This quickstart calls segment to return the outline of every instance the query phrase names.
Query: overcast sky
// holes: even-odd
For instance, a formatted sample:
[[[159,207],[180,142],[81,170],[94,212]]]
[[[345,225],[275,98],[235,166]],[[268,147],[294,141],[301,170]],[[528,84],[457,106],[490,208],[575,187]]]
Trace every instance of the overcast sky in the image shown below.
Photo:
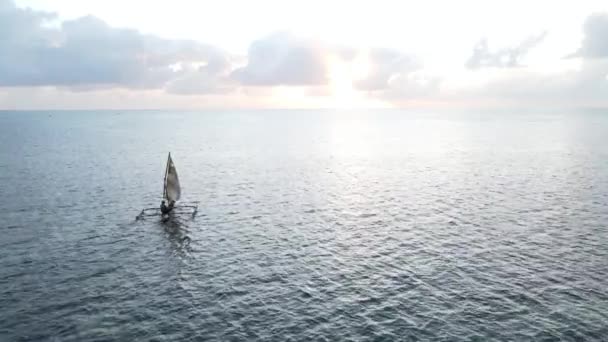
[[[608,6],[606,1],[553,2],[549,1],[364,1],[235,1],[28,0],[0,0],[0,109],[143,108],[210,108],[427,107],[587,107],[608,106]]]

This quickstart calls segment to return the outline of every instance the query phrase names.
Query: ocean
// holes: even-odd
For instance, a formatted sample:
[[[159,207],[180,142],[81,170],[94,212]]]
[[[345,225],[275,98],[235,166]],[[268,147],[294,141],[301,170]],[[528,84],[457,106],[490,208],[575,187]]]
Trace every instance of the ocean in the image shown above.
[[[350,111],[329,110],[117,111],[78,111],[0,112],[0,341],[456,341],[600,341],[608,339],[608,112],[599,110],[552,111],[448,111],[382,110]],[[164,223],[154,216],[136,222],[135,218],[142,208],[159,206],[167,153],[171,152],[181,183],[183,201],[200,201],[198,215]]]

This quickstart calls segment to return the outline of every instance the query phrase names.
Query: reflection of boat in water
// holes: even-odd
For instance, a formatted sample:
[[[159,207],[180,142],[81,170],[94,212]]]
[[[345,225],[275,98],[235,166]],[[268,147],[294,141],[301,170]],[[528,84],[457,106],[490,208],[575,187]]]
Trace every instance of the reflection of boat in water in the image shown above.
[[[163,183],[163,198],[159,208],[144,208],[136,218],[138,220],[148,216],[161,216],[164,223],[177,215],[189,215],[194,218],[198,209],[198,202],[181,204],[177,204],[181,196],[181,188],[175,165],[174,164],[169,152]]]

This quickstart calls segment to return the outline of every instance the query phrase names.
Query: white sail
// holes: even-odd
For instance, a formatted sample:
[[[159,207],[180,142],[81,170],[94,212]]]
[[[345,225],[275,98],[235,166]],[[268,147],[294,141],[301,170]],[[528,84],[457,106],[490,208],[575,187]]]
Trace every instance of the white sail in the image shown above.
[[[178,177],[175,166],[173,162],[169,153],[167,164],[165,177],[164,182],[164,195],[163,197],[169,201],[178,201],[180,197],[181,193],[181,189]]]

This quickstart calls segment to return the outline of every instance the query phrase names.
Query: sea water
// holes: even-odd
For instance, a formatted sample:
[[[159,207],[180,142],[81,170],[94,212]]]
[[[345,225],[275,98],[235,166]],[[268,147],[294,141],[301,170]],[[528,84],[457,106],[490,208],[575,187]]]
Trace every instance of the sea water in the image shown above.
[[[423,112],[394,110],[361,111],[259,110],[255,111],[86,111],[0,112],[0,341],[226,341],[249,340],[281,341],[506,340],[606,340],[608,330],[608,111],[500,111]],[[181,181],[183,201],[200,201],[198,216],[164,224],[154,217],[134,221],[141,208],[159,206],[162,194],[162,181],[168,151],[172,154]]]

